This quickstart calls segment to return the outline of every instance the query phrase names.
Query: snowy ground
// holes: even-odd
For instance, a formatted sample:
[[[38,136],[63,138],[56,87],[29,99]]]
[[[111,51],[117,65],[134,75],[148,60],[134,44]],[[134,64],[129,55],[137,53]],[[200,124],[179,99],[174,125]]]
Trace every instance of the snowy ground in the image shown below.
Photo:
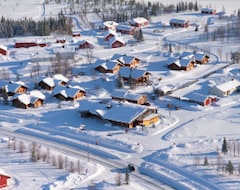
[[[238,93],[225,98],[221,98],[217,103],[207,107],[202,107],[196,104],[184,102],[168,97],[162,97],[155,100],[148,99],[153,104],[157,106],[161,115],[161,121],[156,127],[143,130],[138,128],[129,130],[128,133],[121,127],[107,125],[95,120],[81,118],[78,111],[82,101],[61,103],[52,98],[50,93],[45,93],[47,99],[46,104],[42,108],[24,110],[16,108],[10,105],[0,105],[0,129],[14,132],[18,134],[25,134],[71,146],[84,151],[89,151],[91,155],[99,155],[106,161],[118,160],[126,164],[133,163],[138,167],[138,171],[171,184],[177,189],[239,189],[239,151],[235,150],[235,156],[233,150],[226,155],[221,154],[222,141],[224,137],[238,144],[240,142],[239,135],[240,111],[239,107],[240,97]],[[201,27],[199,33],[195,33],[193,27],[186,29],[176,29],[166,28],[165,32],[157,33],[153,32],[160,20],[166,24],[173,15],[169,15],[161,18],[153,18],[152,23],[149,27],[143,29],[145,42],[132,46],[128,45],[124,48],[110,49],[102,42],[102,32],[94,32],[87,30],[82,32],[97,45],[93,51],[95,59],[108,59],[115,53],[124,53],[139,57],[142,61],[141,68],[152,72],[152,80],[157,81],[161,76],[163,80],[158,84],[162,86],[169,85],[177,87],[190,81],[199,80],[191,86],[175,92],[172,96],[181,96],[191,91],[199,91],[206,92],[210,85],[233,77],[240,80],[239,65],[233,65],[223,69],[229,62],[226,55],[239,49],[239,44],[218,41],[212,42],[199,42],[199,35],[204,32]],[[145,185],[130,176],[131,180],[129,185],[116,186],[115,179],[119,170],[111,171],[108,167],[92,162],[88,162],[86,158],[80,159],[85,168],[80,175],[76,172],[72,173],[67,169],[59,169],[44,161],[29,162],[29,152],[21,153],[7,148],[8,144],[8,137],[2,136],[0,145],[1,147],[0,166],[11,177],[8,189],[52,189],[56,190],[73,188],[78,189],[85,189],[94,184],[97,189],[149,189]],[[206,65],[202,65],[189,72],[169,71],[166,67],[166,61],[169,57],[168,50],[161,45],[168,41],[194,45],[204,51],[211,51],[211,62]],[[81,86],[92,94],[86,98],[108,98],[115,87],[113,82],[114,76],[110,75],[105,78],[97,73],[93,73],[93,65],[87,64],[86,57],[87,52],[81,52],[78,56],[83,59],[75,64],[76,72],[84,71],[85,75],[74,78],[72,82]],[[44,49],[38,47],[29,49],[11,49],[12,56],[0,56],[1,68],[8,68],[14,81],[16,73],[20,74],[22,80],[31,87],[32,83],[29,72],[32,64],[28,61],[35,53],[46,55],[52,47]],[[43,13],[42,4],[33,0],[24,6],[19,0],[18,6],[11,5],[13,11],[6,11],[7,1],[1,1],[0,11],[2,15],[11,17],[11,12],[28,7],[29,12],[25,14],[37,19],[54,14],[60,8],[68,5],[48,5]],[[202,0],[199,4],[208,5],[221,9],[223,5],[226,10],[234,10],[239,4],[238,0],[232,0],[230,5],[222,1],[216,3],[209,0]],[[218,167],[226,164],[230,159],[233,163],[235,168],[234,175],[229,176]],[[137,87],[133,92],[138,92],[150,94],[154,88],[150,87]],[[195,14],[190,14],[189,17],[200,24],[203,19]],[[5,45],[13,44],[14,39],[1,39],[1,43]],[[41,63],[43,76],[45,74],[50,63]],[[61,153],[63,157],[67,156],[76,164],[77,157],[67,154]],[[166,106],[169,102],[181,110],[169,110]],[[181,51],[192,51],[189,46],[181,46]],[[209,161],[209,166],[202,166],[205,156]],[[74,26],[82,30],[80,18],[76,17],[79,22]],[[79,125],[85,125],[87,130],[79,131]],[[224,52],[220,60],[219,51],[220,46]],[[203,76],[215,70],[215,73],[206,78]],[[60,154],[56,149],[51,150],[56,156]],[[96,89],[100,86],[104,89],[104,93]],[[128,36],[123,36],[129,40],[134,40]],[[16,17],[21,17],[21,14],[16,14]],[[223,22],[217,21],[216,25]],[[216,26],[212,25],[210,30]]]

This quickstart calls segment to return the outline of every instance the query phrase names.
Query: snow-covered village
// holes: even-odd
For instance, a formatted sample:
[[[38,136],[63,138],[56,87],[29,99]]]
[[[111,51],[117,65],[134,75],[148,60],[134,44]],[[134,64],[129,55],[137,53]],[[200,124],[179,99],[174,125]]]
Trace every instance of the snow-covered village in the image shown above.
[[[0,0],[0,151],[0,188],[8,190],[86,190],[161,190],[236,190],[240,189],[240,99],[240,0],[123,0]]]

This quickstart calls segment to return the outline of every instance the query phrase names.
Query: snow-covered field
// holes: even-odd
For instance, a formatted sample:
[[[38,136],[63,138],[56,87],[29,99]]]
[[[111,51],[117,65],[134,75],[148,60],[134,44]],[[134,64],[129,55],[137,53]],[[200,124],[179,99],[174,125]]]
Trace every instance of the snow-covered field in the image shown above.
[[[92,63],[97,59],[107,59],[118,53],[133,55],[141,59],[141,69],[145,69],[152,73],[151,78],[154,82],[162,79],[156,86],[170,86],[176,88],[189,82],[197,81],[193,84],[180,90],[175,91],[171,96],[162,97],[152,100],[150,95],[153,90],[152,86],[138,87],[131,92],[148,94],[149,101],[158,108],[161,118],[155,129],[151,127],[146,130],[139,128],[129,129],[127,133],[124,128],[104,124],[97,120],[81,118],[78,110],[81,105],[81,100],[74,102],[59,102],[48,92],[43,92],[47,98],[44,106],[36,109],[32,108],[24,110],[0,102],[0,128],[1,144],[0,168],[10,177],[8,189],[21,190],[41,189],[45,190],[80,189],[156,189],[151,183],[146,184],[136,177],[143,173],[170,185],[176,189],[239,189],[240,161],[239,163],[240,151],[239,127],[240,121],[240,96],[238,92],[227,97],[221,98],[215,104],[204,107],[196,104],[178,100],[171,97],[181,97],[192,91],[207,93],[211,86],[220,82],[233,78],[240,80],[239,65],[235,64],[222,69],[229,64],[231,52],[239,51],[239,42],[217,41],[200,42],[200,35],[204,33],[204,28],[200,27],[199,32],[194,32],[194,26],[187,29],[173,29],[169,27],[159,33],[152,32],[159,27],[159,22],[168,23],[169,19],[174,16],[186,17],[199,24],[206,20],[209,16],[199,17],[196,13],[184,15],[180,13],[175,15],[167,15],[151,19],[152,23],[148,27],[143,28],[144,42],[134,45],[116,49],[110,49],[101,41],[104,33],[94,31],[84,27],[82,21],[78,16],[74,17],[74,28],[81,31],[84,35],[79,38],[88,38],[96,45],[92,52],[94,56]],[[93,71],[94,64],[88,64],[87,51],[82,51],[76,56],[78,60],[74,62],[75,73],[84,72],[85,76],[74,77],[71,82],[84,88],[90,93],[85,99],[109,98],[115,87],[114,82],[115,76],[111,75],[103,76]],[[11,80],[16,80],[16,73],[29,87],[33,86],[30,74],[32,64],[29,59],[37,55],[48,55],[57,44],[43,48],[38,47],[23,49],[9,48],[10,56],[0,56],[0,69],[9,69]],[[67,8],[67,4],[62,5],[48,4],[43,11],[43,3],[37,0],[25,1],[8,1],[0,0],[0,16],[20,18],[26,16],[38,19],[54,15],[61,9]],[[210,53],[211,60],[209,64],[199,66],[188,72],[178,71],[169,71],[165,64],[170,55],[167,49],[161,45],[170,42],[174,44],[185,44],[180,46],[173,46],[174,51],[192,51],[191,47],[195,46],[197,50]],[[240,6],[239,0],[224,1],[200,0],[198,3],[204,6],[213,7],[220,11],[224,8],[228,14],[234,13]],[[36,162],[30,162],[29,144],[34,141],[39,142],[42,155],[49,148],[51,152],[51,161],[47,162],[41,159]],[[119,171],[124,182],[125,172],[125,167],[128,163],[132,163],[137,167],[136,175],[130,173],[130,185],[115,186]],[[60,155],[67,160],[67,167],[60,169],[52,163]],[[234,165],[234,173],[230,176],[223,170],[229,159]],[[225,156],[221,151],[224,136],[229,142],[229,152]],[[40,62],[42,76],[47,72],[50,62]],[[0,39],[0,43],[10,47],[17,38],[12,39]],[[16,135],[17,148],[13,151],[12,144],[9,149],[9,135],[12,139]],[[209,26],[209,30],[212,30],[218,25],[228,21],[215,18],[215,24]],[[22,140],[26,146],[24,153],[19,153],[19,144]],[[78,159],[80,160],[82,168],[81,172],[76,171]],[[167,104],[171,103],[177,109],[168,109]],[[204,160],[207,156],[209,164],[204,167]],[[126,40],[133,41],[133,37],[123,36]],[[175,3],[174,0],[161,2],[168,4]],[[81,131],[79,127],[85,125],[85,130]],[[71,152],[71,147],[76,151],[81,153]],[[206,78],[205,75],[214,72]],[[70,172],[72,164],[74,171]],[[97,159],[101,160],[101,163],[97,163]],[[25,135],[31,136],[28,140]],[[51,146],[48,142],[53,142]]]

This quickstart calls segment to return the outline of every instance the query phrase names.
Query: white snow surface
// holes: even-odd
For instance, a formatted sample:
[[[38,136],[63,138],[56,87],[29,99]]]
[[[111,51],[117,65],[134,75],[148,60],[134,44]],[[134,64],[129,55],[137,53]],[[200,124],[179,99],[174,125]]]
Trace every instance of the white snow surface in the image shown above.
[[[0,167],[3,172],[11,177],[8,181],[8,187],[3,189],[25,190],[40,189],[44,190],[89,189],[91,185],[100,190],[157,189],[130,174],[130,185],[116,186],[116,177],[120,171],[124,179],[124,171],[122,167],[113,169],[94,160],[94,155],[101,157],[102,161],[113,163],[117,160],[125,166],[129,163],[133,163],[137,167],[136,176],[140,172],[171,185],[176,189],[227,189],[238,190],[240,183],[239,177],[240,109],[240,93],[236,92],[226,97],[219,97],[217,102],[209,106],[203,107],[194,103],[178,100],[189,92],[195,92],[206,95],[211,87],[233,78],[240,80],[239,64],[229,65],[231,52],[239,51],[239,43],[218,40],[205,42],[201,42],[199,35],[204,33],[204,27],[200,27],[198,32],[194,32],[195,27],[190,27],[186,29],[166,27],[165,31],[152,32],[162,30],[159,26],[160,21],[167,24],[170,19],[177,16],[184,16],[201,25],[209,16],[200,17],[195,13],[184,15],[180,13],[153,18],[148,26],[143,29],[144,42],[129,44],[134,40],[132,36],[122,35],[128,41],[125,47],[110,49],[107,44],[103,42],[104,32],[90,30],[79,16],[73,16],[75,29],[83,33],[80,39],[89,39],[94,45],[92,52],[93,58],[89,62],[89,52],[84,50],[76,54],[76,58],[73,62],[74,76],[69,82],[73,85],[81,86],[88,95],[81,100],[70,102],[60,102],[52,96],[52,92],[42,91],[45,103],[42,107],[25,109],[15,108],[11,104],[5,105],[1,98],[0,111],[0,146],[1,150],[0,159]],[[133,129],[128,129],[104,123],[95,119],[80,117],[79,110],[86,100],[98,101],[108,101],[116,87],[114,81],[116,76],[112,74],[103,75],[94,71],[94,62],[99,59],[109,59],[116,53],[138,57],[142,61],[138,67],[151,73],[151,78],[153,82],[151,86],[141,86],[131,89],[125,87],[128,92],[138,94],[147,94],[149,102],[158,108],[160,115],[160,121],[155,127],[143,128],[139,126]],[[55,36],[44,39],[51,41],[51,45],[43,48],[38,47],[18,49],[11,47],[16,40],[40,39],[43,37],[22,37],[10,39],[0,39],[0,44],[7,47],[10,53],[7,57],[0,55],[0,68],[9,70],[11,80],[15,80],[18,73],[21,79],[32,91],[34,84],[30,74],[33,64],[30,59],[36,55],[52,56],[50,52],[56,45],[52,40]],[[47,4],[43,12],[43,1],[36,0],[22,1],[24,0],[10,1],[0,0],[0,15],[11,18],[17,18],[30,17],[37,20],[49,16],[55,16],[62,9],[67,8],[68,4]],[[71,160],[75,165],[79,159],[84,169],[80,172],[71,172],[67,169],[59,169],[51,163],[40,161],[34,162],[30,161],[28,147],[35,137],[41,138],[45,143],[52,142],[52,146],[49,145],[51,155],[67,157],[69,167]],[[196,66],[192,71],[173,71],[167,69],[167,60],[174,57],[182,51],[192,52],[192,47],[183,45],[179,48],[178,43],[188,44],[197,47],[200,52],[205,52],[210,55],[210,63]],[[212,7],[220,11],[224,8],[229,15],[237,11],[240,6],[239,0],[224,1],[202,0],[197,2],[206,7]],[[18,146],[16,150],[7,148],[10,141],[4,131],[11,132],[11,137],[17,136],[17,145],[23,140],[27,148],[24,153],[19,153]],[[185,85],[185,87],[174,92],[169,96],[151,99],[151,94],[154,88],[166,88],[175,89]],[[81,157],[68,152],[62,152],[54,142],[70,146],[64,151],[74,149],[86,155]],[[224,137],[237,149],[231,149],[225,156],[221,151],[222,142]],[[221,167],[230,160],[234,165],[235,170],[233,175],[228,175]],[[52,62],[49,61],[40,61],[41,68],[40,73],[43,78]],[[227,20],[220,20],[216,17],[214,25],[209,26],[209,31],[218,25],[227,25]],[[163,45],[169,42],[173,43],[173,53],[169,53]],[[164,0],[160,2],[166,4],[177,3],[173,0]],[[28,135],[34,137],[27,139],[21,139],[21,135]],[[209,166],[203,166],[205,157],[208,158]],[[90,14],[88,20],[96,20],[95,15]],[[42,145],[41,149],[44,153],[49,147]],[[116,111],[115,116],[123,114],[123,111]],[[90,155],[90,163],[86,156],[88,151]],[[103,110],[94,110],[104,114]],[[171,107],[166,106],[171,103]],[[211,73],[208,77],[204,77]]]

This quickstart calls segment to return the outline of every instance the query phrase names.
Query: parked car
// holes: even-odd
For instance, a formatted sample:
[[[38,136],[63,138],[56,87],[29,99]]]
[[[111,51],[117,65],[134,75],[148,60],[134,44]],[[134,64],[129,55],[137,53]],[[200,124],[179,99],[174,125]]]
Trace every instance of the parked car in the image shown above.
[[[128,169],[130,172],[135,171],[135,168],[133,164],[128,164]]]

